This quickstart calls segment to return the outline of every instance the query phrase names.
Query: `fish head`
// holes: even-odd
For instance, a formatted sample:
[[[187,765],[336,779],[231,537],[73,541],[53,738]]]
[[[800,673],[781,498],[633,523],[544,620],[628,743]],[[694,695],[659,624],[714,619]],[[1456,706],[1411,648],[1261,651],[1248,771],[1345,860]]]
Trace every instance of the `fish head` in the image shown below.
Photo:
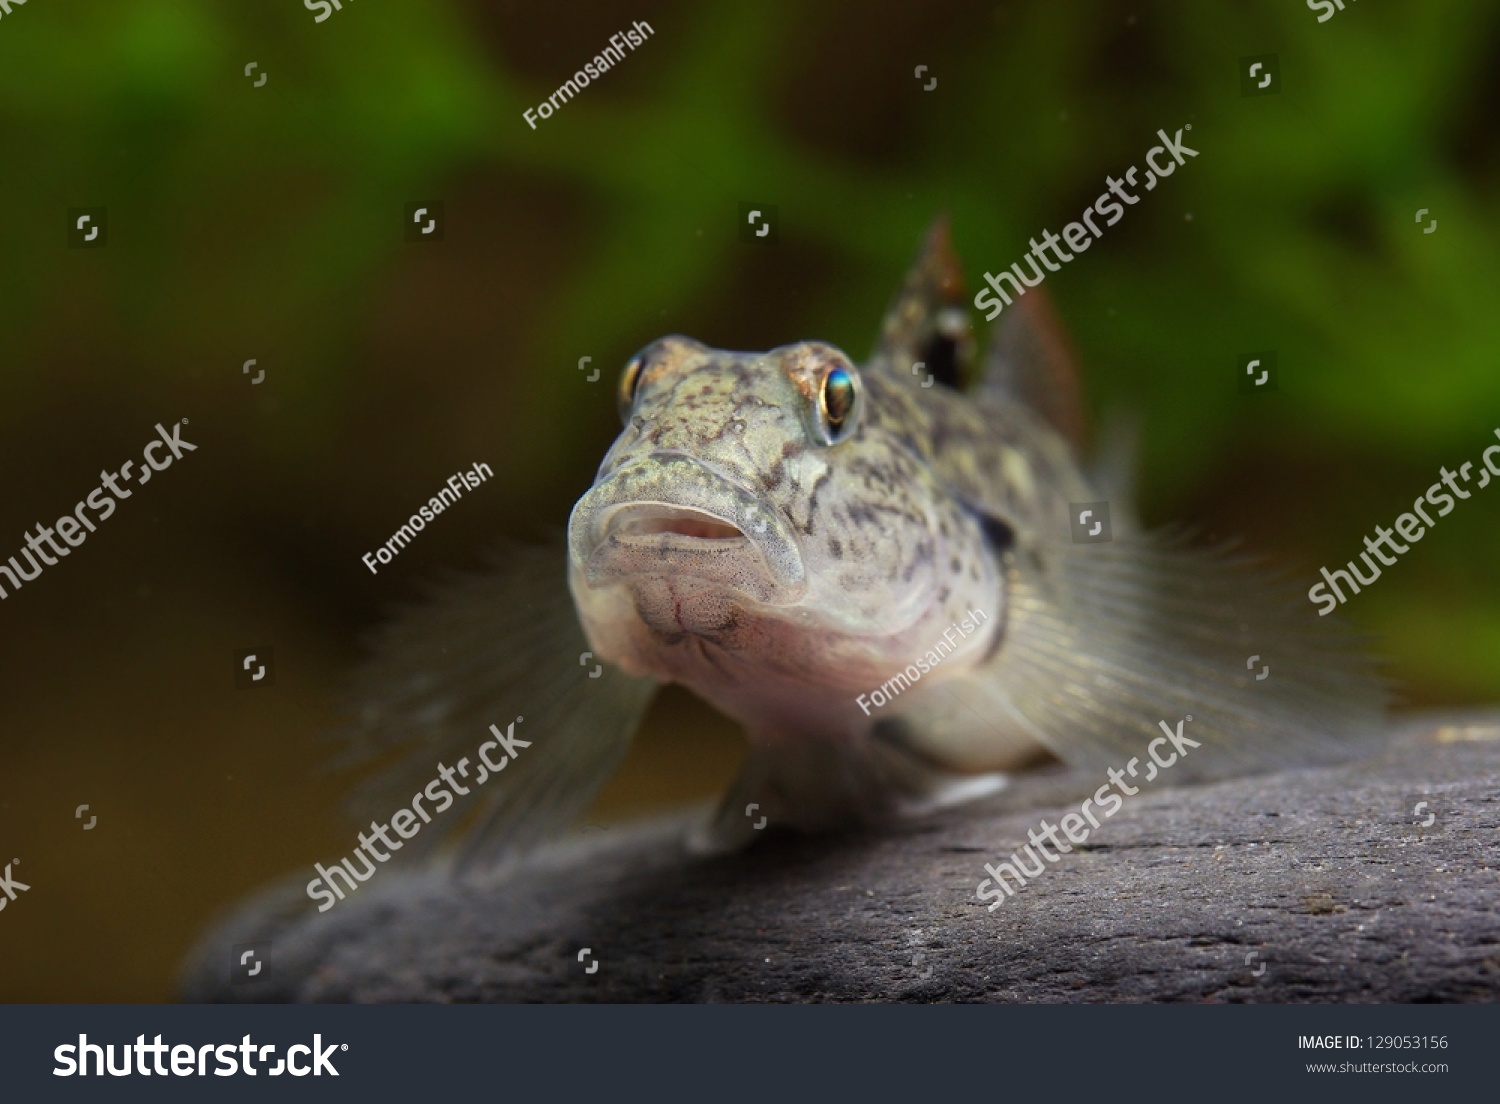
[[[606,454],[593,487],[576,504],[569,522],[570,584],[581,621],[597,652],[628,671],[687,684],[736,717],[767,710],[806,711],[810,691],[858,691],[880,683],[896,657],[909,661],[916,634],[973,591],[998,585],[987,565],[978,565],[980,533],[947,494],[910,440],[919,414],[905,385],[862,372],[841,350],[822,342],[804,342],[761,353],[725,352],[676,335],[653,342],[627,364],[619,387],[624,431]]]

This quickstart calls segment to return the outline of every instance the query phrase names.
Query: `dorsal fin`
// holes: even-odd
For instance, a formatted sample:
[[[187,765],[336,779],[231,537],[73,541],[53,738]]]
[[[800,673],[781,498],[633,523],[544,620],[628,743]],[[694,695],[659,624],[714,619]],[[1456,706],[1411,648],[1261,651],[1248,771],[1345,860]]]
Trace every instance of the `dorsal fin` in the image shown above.
[[[940,216],[930,229],[917,258],[885,316],[872,362],[883,362],[889,372],[914,374],[921,381],[930,375],[937,383],[960,389],[971,375],[974,354],[974,343],[960,265],[952,246],[946,217]]]
[[[1021,295],[1007,308],[994,333],[985,359],[978,394],[995,401],[1021,403],[1039,414],[1072,444],[1076,453],[1082,450],[1085,425],[1081,390],[1075,356],[1046,290],[1036,287]]]

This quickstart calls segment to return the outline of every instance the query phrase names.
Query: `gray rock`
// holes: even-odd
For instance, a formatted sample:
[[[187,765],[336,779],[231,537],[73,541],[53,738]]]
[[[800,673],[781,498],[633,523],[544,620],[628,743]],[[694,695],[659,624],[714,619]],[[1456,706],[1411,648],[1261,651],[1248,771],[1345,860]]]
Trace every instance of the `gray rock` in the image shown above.
[[[1179,788],[1151,786],[992,912],[975,895],[987,862],[1001,862],[1044,817],[1054,824],[1105,780],[1059,769],[1028,776],[997,797],[878,833],[808,839],[766,828],[764,840],[742,854],[703,859],[682,850],[685,817],[590,832],[547,849],[523,866],[460,880],[441,869],[386,869],[321,916],[302,892],[305,875],[244,908],[204,941],[186,972],[185,998],[196,1001],[1363,1001],[1493,1001],[1500,991],[1500,715],[1410,721],[1376,756],[1360,763]],[[252,982],[229,983],[230,946],[270,939],[263,972]]]

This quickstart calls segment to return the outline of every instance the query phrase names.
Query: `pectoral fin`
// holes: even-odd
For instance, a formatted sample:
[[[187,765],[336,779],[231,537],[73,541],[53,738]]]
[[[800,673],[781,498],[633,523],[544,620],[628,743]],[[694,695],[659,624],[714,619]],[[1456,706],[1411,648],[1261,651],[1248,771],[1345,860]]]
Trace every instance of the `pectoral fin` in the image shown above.
[[[1183,734],[1199,746],[1157,745],[1162,758],[1172,755],[1171,782],[1335,761],[1374,747],[1384,736],[1387,689],[1354,633],[1334,619],[1321,619],[1298,588],[1222,551],[1194,550],[1181,538],[1145,534],[1103,543],[1046,542],[1021,558],[1012,575],[1006,637],[992,671],[1013,723],[1067,762],[1100,770],[1138,760],[1142,774],[1158,774],[1147,753],[1151,742],[1183,722]]]
[[[455,580],[433,589],[430,603],[408,609],[380,634],[375,654],[356,679],[355,700],[360,718],[349,734],[357,758],[384,757],[399,750],[401,761],[362,789],[352,801],[358,816],[386,821],[439,775],[439,762],[456,770],[460,759],[468,758],[467,774],[457,780],[471,792],[431,819],[405,846],[422,852],[460,828],[471,828],[462,849],[464,862],[491,860],[531,846],[562,830],[586,808],[623,756],[657,685],[651,680],[629,676],[591,657],[565,582],[566,552],[557,546],[511,548],[498,557],[492,573]],[[490,724],[505,732],[518,716],[514,737],[530,742],[511,758],[492,748],[488,759],[505,765],[493,773],[482,765],[478,749],[491,738]]]
[[[755,841],[766,827],[816,832],[878,824],[906,816],[917,816],[996,792],[1007,784],[1008,776],[1001,773],[966,773],[949,769],[918,749],[900,724],[877,725],[870,734],[853,741],[794,740],[754,741],[742,770],[711,819],[700,826],[688,840],[693,849],[707,854],[734,850]]]

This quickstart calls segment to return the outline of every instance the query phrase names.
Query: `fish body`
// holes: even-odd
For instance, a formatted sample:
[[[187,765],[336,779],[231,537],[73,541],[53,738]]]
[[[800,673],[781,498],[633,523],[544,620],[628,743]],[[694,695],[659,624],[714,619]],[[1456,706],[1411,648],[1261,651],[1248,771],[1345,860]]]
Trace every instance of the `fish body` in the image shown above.
[[[1354,639],[1254,565],[1136,527],[1118,478],[1084,466],[1082,407],[1073,360],[1047,301],[1034,289],[1012,305],[977,373],[962,283],[945,226],[938,224],[887,314],[874,353],[861,365],[835,346],[811,340],[762,352],[719,351],[683,335],[657,339],[629,361],[619,384],[623,430],[569,519],[566,575],[577,619],[545,646],[585,651],[606,663],[609,678],[570,692],[557,677],[532,681],[535,691],[557,683],[552,717],[563,733],[552,761],[496,797],[489,834],[504,841],[576,813],[617,762],[655,685],[678,682],[739,722],[752,746],[744,771],[696,842],[722,848],[754,837],[744,808],[753,802],[773,823],[815,829],[923,810],[995,790],[1008,774],[1046,756],[1101,767],[1145,757],[1148,743],[1187,716],[1197,749],[1172,770],[1175,781],[1342,757],[1379,726],[1385,691]],[[525,633],[555,622],[537,606],[550,587],[521,580],[486,599],[450,599],[476,634],[530,606]],[[432,688],[457,681],[430,678],[416,697],[384,691],[386,726],[421,703],[450,721],[471,690],[440,702]],[[1249,656],[1265,656],[1276,674],[1258,678]],[[1092,508],[1094,537],[1076,524]],[[432,615],[419,637],[443,631]]]

